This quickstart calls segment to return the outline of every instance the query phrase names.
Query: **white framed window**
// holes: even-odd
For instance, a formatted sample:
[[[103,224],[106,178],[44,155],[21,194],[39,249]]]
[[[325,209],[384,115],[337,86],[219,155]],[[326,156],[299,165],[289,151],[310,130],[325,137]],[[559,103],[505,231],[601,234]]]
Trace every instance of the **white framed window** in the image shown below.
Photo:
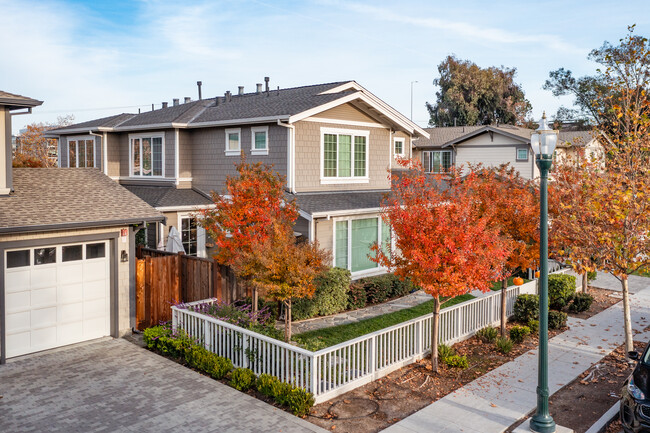
[[[207,256],[206,251],[206,233],[204,228],[200,225],[196,216],[188,213],[178,213],[179,229],[182,244],[186,254],[205,258]]]
[[[449,149],[444,151],[423,151],[423,168],[425,172],[430,173],[441,173],[448,172],[452,165],[452,153]]]
[[[241,153],[241,128],[234,128],[230,129],[225,129],[225,152],[226,156],[239,156]]]
[[[529,153],[528,149],[526,148],[517,148],[516,151],[516,161],[528,161]]]
[[[321,184],[352,183],[368,183],[369,131],[336,129],[330,128],[321,128]]]
[[[368,258],[373,254],[370,249],[373,244],[379,243],[385,254],[390,255],[393,247],[390,227],[379,217],[349,217],[334,219],[333,240],[334,249],[333,266],[349,269],[355,275],[373,272],[383,268]]]
[[[73,168],[95,167],[95,144],[94,137],[90,136],[81,136],[79,137],[70,137],[68,140],[68,167]]]
[[[405,148],[405,139],[403,138],[395,138],[394,141],[394,155],[397,156],[404,156]]]
[[[131,177],[164,177],[164,133],[151,133],[147,134],[129,134],[130,174]]]
[[[251,127],[251,155],[268,155],[268,126],[261,127]]]

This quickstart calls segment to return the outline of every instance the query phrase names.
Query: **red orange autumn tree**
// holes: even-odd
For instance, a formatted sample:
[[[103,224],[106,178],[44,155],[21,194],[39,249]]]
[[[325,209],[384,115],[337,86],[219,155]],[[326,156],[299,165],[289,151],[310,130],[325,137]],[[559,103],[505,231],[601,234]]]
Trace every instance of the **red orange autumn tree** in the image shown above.
[[[18,138],[17,148],[14,157],[14,163],[16,167],[57,167],[58,141],[55,139],[45,137],[45,133],[52,129],[71,125],[74,120],[74,116],[68,115],[66,116],[59,116],[56,123],[34,123],[27,125],[25,129]]]
[[[482,214],[490,218],[490,226],[496,228],[508,246],[510,252],[505,263],[503,275],[501,294],[501,336],[506,335],[506,291],[508,284],[508,278],[518,270],[523,270],[534,267],[539,261],[539,200],[535,186],[532,182],[521,177],[518,171],[506,164],[499,167],[485,167],[478,165],[470,168],[476,175],[467,180],[473,184],[469,186],[475,191]]]
[[[464,294],[476,289],[488,292],[491,282],[501,278],[503,265],[508,256],[508,246],[499,235],[499,231],[489,225],[490,217],[478,209],[476,193],[469,186],[471,182],[464,182],[453,173],[449,180],[440,175],[426,175],[417,161],[403,161],[410,170],[393,183],[392,195],[384,200],[382,208],[382,218],[392,227],[397,254],[386,253],[376,244],[373,249],[377,255],[373,260],[390,269],[401,278],[409,278],[434,298],[431,339],[431,358],[433,371],[438,371],[438,334],[441,299]]]

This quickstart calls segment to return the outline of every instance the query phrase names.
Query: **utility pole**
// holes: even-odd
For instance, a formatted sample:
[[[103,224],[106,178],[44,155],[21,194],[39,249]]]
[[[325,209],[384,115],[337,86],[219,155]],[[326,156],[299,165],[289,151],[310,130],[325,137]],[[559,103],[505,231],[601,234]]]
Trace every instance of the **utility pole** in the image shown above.
[[[413,85],[414,83],[418,83],[418,81],[411,81],[410,86],[411,86],[410,91],[411,89],[411,96],[410,103],[411,101],[410,119],[412,122],[413,118]]]

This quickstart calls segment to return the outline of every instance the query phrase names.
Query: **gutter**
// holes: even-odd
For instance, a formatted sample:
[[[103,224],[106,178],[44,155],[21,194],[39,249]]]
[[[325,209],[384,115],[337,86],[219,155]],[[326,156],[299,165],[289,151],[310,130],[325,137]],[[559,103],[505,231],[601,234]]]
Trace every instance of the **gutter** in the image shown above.
[[[89,228],[108,227],[120,225],[124,225],[139,224],[145,222],[161,222],[166,221],[166,217],[161,215],[150,218],[134,218],[122,220],[101,221],[66,223],[46,225],[10,227],[4,227],[0,228],[0,233],[14,233],[33,232],[54,231],[72,228]]]
[[[290,192],[293,194],[296,194],[295,185],[295,125],[287,123],[282,123],[281,119],[277,119],[277,125],[290,129],[289,136],[288,147],[287,151],[288,163],[288,179]]]
[[[103,171],[106,176],[107,174],[107,149],[106,140],[107,134],[105,131],[103,135],[101,134],[93,133],[91,129],[88,132],[89,135],[102,138],[102,144],[103,166]]]

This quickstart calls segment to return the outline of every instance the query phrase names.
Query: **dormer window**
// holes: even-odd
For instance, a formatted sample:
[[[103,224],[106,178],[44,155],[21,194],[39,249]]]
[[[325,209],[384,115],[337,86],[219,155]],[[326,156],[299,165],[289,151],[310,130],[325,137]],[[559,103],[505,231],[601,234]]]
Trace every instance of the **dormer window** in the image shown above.
[[[130,176],[135,177],[164,177],[163,163],[164,159],[164,134],[160,133],[158,134],[145,134],[129,135],[130,145]]]

